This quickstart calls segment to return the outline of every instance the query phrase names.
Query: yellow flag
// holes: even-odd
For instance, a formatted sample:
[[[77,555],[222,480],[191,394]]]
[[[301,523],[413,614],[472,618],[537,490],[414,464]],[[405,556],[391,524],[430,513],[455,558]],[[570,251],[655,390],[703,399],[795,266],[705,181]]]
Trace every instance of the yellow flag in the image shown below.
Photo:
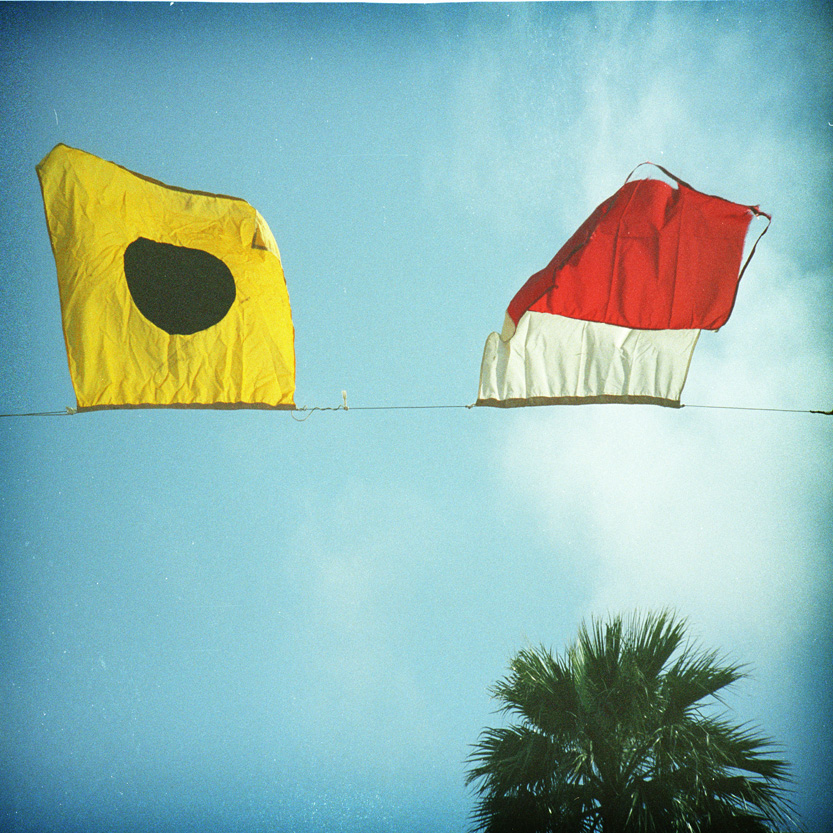
[[[168,186],[76,149],[58,144],[37,167],[57,271],[69,367],[79,409],[130,407],[258,407],[293,408],[295,377],[294,328],[278,247],[265,221],[254,208],[241,199]]]

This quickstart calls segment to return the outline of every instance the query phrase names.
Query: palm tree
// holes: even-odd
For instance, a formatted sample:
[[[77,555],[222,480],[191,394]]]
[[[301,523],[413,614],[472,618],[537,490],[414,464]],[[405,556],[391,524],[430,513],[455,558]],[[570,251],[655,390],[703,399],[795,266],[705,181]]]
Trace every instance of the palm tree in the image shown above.
[[[740,666],[723,664],[716,652],[706,652],[685,639],[685,622],[666,612],[582,624],[577,640],[561,658],[542,648],[521,650],[510,663],[510,673],[491,689],[503,713],[518,718],[516,724],[483,731],[470,757],[467,783],[478,786],[473,829],[490,833],[649,833],[762,833],[789,824],[790,805],[785,796],[787,764],[766,754],[773,744],[746,725],[735,725],[712,708],[724,689],[745,676]]]

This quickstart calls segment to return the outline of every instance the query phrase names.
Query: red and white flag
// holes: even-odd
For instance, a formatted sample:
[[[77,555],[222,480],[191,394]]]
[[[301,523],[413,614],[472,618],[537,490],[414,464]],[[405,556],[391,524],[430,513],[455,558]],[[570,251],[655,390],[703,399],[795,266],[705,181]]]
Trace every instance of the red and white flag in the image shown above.
[[[492,333],[487,340],[481,370],[478,405],[509,407],[528,405],[617,402],[646,403],[680,408],[680,398],[700,329],[719,329],[729,318],[743,271],[771,217],[754,206],[741,205],[697,191],[662,168],[652,166],[667,178],[628,178],[624,185],[592,213],[545,269],[532,276],[510,302],[501,334]],[[760,233],[751,234],[752,220],[759,216],[767,222]]]

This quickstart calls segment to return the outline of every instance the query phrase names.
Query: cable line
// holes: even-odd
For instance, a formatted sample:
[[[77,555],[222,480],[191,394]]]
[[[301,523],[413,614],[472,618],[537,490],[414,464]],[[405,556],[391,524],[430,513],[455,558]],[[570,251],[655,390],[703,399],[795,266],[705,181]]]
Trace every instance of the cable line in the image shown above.
[[[38,412],[16,413],[6,413],[0,414],[0,418],[11,417],[29,417],[52,416],[61,416],[74,415],[77,411],[68,407],[63,411],[50,411]]]
[[[302,406],[291,409],[287,409],[296,421],[305,421],[314,411],[391,411],[414,410],[463,409],[470,410],[477,407],[475,403],[469,404],[392,405],[360,406],[349,406],[345,404],[334,406]],[[692,404],[682,403],[680,408],[688,408],[734,410],[757,412],[800,413],[833,416],[833,410],[780,408],[747,406]],[[26,417],[65,416],[77,415],[78,411],[70,406],[62,411],[25,412],[12,412],[0,414],[0,418]],[[547,407],[531,405],[526,407]]]
[[[709,409],[740,410],[748,411],[769,412],[794,413],[806,413],[833,416],[833,409],[829,411],[805,409],[769,408],[759,407],[735,406],[693,404],[683,404],[682,407]]]

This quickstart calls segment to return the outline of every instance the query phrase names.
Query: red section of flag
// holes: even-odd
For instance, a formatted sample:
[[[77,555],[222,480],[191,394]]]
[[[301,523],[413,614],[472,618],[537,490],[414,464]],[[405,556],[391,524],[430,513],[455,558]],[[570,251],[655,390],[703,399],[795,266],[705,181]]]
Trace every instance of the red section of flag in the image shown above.
[[[754,209],[701,193],[678,181],[678,188],[653,178],[627,182],[619,191],[599,206],[563,247],[547,267],[530,278],[511,302],[507,312],[515,323],[529,310],[641,329],[719,329],[731,314],[739,281],[745,237]]]

